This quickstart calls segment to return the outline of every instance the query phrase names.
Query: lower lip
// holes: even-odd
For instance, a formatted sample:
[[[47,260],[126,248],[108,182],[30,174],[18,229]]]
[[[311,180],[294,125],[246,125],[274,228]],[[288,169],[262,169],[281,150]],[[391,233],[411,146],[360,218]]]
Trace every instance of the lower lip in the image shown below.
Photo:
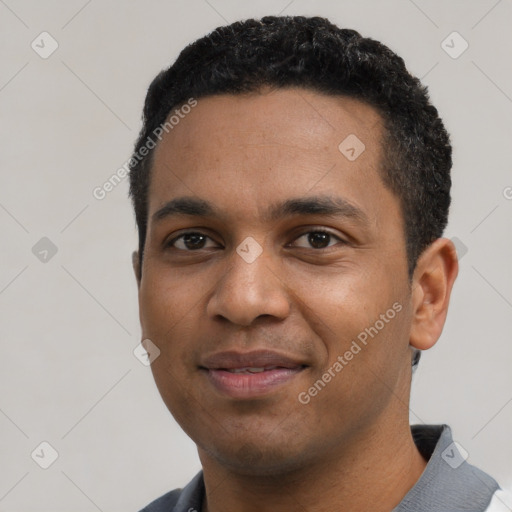
[[[255,373],[234,373],[224,370],[206,370],[210,381],[216,389],[233,398],[244,399],[258,397],[267,394],[291,380],[305,368],[301,367],[296,369],[281,368]]]

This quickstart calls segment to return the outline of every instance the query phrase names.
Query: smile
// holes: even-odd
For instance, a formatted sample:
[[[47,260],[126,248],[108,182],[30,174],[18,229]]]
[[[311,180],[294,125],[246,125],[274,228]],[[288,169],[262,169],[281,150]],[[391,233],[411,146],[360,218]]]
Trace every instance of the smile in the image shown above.
[[[226,369],[226,371],[228,371],[232,373],[259,373],[275,369],[279,368],[277,367],[270,367],[266,368],[260,367],[261,368],[251,367],[247,367],[245,368],[238,368]]]
[[[267,368],[254,368],[244,368],[207,370],[207,374],[210,382],[217,391],[232,398],[241,399],[247,399],[260,397],[268,394],[288,383],[302,371],[305,367],[287,368],[281,368],[277,367]]]
[[[247,353],[226,352],[214,355],[205,360],[205,364],[199,367],[215,390],[225,396],[236,399],[246,399],[262,397],[280,389],[299,375],[307,366],[293,358],[267,351],[260,351]]]

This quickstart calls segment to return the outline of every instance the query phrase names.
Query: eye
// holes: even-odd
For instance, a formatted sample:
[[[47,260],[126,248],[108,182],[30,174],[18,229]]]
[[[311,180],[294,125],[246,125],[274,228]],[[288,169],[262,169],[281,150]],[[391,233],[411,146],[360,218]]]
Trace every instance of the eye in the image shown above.
[[[314,230],[303,234],[296,239],[293,245],[295,246],[318,249],[324,249],[331,246],[336,244],[330,242],[338,242],[345,243],[342,239],[330,232],[323,230]],[[297,245],[297,241],[302,239],[309,245]]]
[[[165,249],[170,247],[190,252],[191,251],[203,249],[208,248],[207,241],[213,242],[213,246],[217,245],[211,238],[204,234],[200,232],[186,232],[175,238],[165,243]]]

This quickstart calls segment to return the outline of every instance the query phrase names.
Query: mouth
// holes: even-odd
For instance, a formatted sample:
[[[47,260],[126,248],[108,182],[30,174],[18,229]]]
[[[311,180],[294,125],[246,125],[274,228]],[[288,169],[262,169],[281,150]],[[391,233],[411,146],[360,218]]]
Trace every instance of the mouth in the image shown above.
[[[261,397],[276,391],[289,383],[308,367],[307,365],[288,356],[273,352],[262,351],[247,353],[227,352],[216,354],[207,358],[199,368],[206,376],[215,390],[225,396],[237,399],[245,399]]]
[[[226,371],[232,373],[243,373],[250,374],[259,373],[267,371],[270,371],[278,369],[285,369],[277,366],[271,366],[269,367],[256,367],[234,368],[229,369],[225,368],[220,368],[217,370],[221,370]]]

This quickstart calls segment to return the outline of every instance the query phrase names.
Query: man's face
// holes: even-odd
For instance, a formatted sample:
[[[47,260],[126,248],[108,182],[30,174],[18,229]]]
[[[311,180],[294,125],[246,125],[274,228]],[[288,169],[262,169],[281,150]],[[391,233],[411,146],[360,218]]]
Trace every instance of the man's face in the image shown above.
[[[149,217],[139,295],[143,339],[148,338],[162,351],[151,367],[165,404],[188,435],[198,444],[200,455],[241,471],[271,474],[302,466],[311,461],[335,457],[357,437],[407,415],[410,369],[409,333],[412,318],[403,222],[398,199],[383,184],[380,175],[382,120],[374,108],[350,98],[328,96],[301,89],[283,89],[248,95],[221,95],[202,99],[156,147],[149,194]],[[198,205],[175,200],[182,198],[203,202]]]

